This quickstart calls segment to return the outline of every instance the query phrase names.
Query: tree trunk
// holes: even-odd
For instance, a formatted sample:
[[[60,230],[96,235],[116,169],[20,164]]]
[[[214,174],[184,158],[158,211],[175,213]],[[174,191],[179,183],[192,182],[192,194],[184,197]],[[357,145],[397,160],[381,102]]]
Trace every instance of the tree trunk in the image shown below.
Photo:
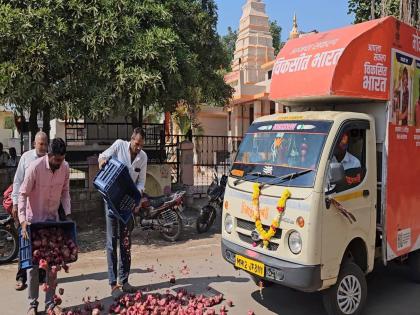
[[[50,132],[51,128],[50,123],[51,110],[49,106],[46,106],[43,111],[43,131],[46,133],[48,141],[50,138]]]
[[[31,142],[30,147],[32,147],[32,143],[34,142],[36,133],[39,131],[37,120],[38,110],[38,106],[34,100],[31,104],[30,109],[29,126],[29,130],[31,134]]]
[[[375,18],[375,0],[371,0],[371,20],[374,20]]]
[[[381,0],[381,17],[383,17],[387,16],[387,0]]]
[[[141,104],[140,103],[139,108],[138,114],[139,126],[141,128],[143,128],[143,105]]]
[[[399,5],[399,20],[402,20],[403,18],[403,1],[405,0],[400,0]]]
[[[139,122],[138,120],[137,113],[132,113],[131,116],[131,121],[132,127],[133,129],[139,126]]]

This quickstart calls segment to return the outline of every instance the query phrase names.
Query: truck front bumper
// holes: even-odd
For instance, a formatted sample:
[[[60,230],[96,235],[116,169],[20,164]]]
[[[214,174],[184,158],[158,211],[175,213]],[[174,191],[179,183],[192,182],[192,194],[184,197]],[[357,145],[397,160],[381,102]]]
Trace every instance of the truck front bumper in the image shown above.
[[[319,290],[322,286],[322,281],[320,277],[321,271],[320,265],[311,266],[307,266],[289,262],[271,257],[245,248],[222,238],[222,254],[225,260],[235,266],[235,256],[238,254],[247,258],[263,263],[265,267],[265,277],[262,279],[301,291],[308,292],[313,292]]]

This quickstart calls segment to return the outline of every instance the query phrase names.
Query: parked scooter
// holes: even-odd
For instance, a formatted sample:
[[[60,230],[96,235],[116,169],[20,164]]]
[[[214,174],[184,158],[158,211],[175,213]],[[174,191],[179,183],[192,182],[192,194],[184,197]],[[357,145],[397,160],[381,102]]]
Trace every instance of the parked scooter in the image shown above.
[[[220,182],[216,172],[214,172],[213,177],[213,181],[208,188],[207,192],[209,199],[209,201],[207,205],[203,207],[200,211],[199,217],[197,218],[196,227],[198,233],[204,233],[208,231],[215,221],[218,213],[221,215],[222,211],[224,195],[227,181],[227,175],[222,175]]]
[[[2,213],[0,216],[0,264],[8,263],[8,262],[12,261],[16,258],[18,254],[19,244],[18,233],[16,228],[14,224],[14,220],[12,216],[8,214]]]
[[[135,221],[137,226],[142,230],[154,230],[159,231],[162,238],[167,241],[173,242],[178,240],[182,233],[183,229],[183,198],[185,194],[185,191],[179,191],[167,196],[152,197],[145,195],[143,196],[139,213],[135,215]]]

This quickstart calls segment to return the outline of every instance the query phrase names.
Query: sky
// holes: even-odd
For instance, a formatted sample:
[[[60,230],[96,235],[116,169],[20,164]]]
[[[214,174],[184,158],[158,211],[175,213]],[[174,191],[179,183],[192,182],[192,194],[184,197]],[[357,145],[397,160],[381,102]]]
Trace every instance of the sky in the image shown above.
[[[281,37],[282,41],[286,40],[292,27],[294,13],[296,13],[298,26],[299,30],[306,32],[311,31],[315,29],[321,32],[336,28],[342,27],[352,23],[353,17],[347,14],[348,9],[347,0],[262,0],[266,5],[266,12],[270,20],[277,20],[278,24],[282,27],[282,32]],[[242,7],[246,2],[246,0],[216,0],[219,15],[218,30],[219,34],[226,35],[228,26],[230,26],[234,29],[238,29],[239,23],[242,13]]]

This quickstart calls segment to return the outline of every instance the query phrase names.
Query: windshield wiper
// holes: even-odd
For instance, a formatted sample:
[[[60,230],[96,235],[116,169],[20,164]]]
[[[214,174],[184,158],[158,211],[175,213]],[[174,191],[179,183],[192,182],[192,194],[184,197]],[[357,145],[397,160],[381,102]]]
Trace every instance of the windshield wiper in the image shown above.
[[[273,180],[269,182],[263,183],[260,185],[260,189],[262,189],[265,185],[270,184],[272,184],[276,182],[276,180],[287,181],[287,180],[291,180],[298,177],[313,171],[312,169],[308,169],[302,171],[290,173],[279,177],[274,178]]]
[[[240,182],[245,181],[248,177],[249,176],[256,176],[257,178],[262,177],[266,177],[273,178],[277,179],[278,177],[274,175],[262,173],[263,172],[249,172],[251,173],[246,173],[243,177],[236,179],[233,184],[234,184],[234,186],[238,185]]]

